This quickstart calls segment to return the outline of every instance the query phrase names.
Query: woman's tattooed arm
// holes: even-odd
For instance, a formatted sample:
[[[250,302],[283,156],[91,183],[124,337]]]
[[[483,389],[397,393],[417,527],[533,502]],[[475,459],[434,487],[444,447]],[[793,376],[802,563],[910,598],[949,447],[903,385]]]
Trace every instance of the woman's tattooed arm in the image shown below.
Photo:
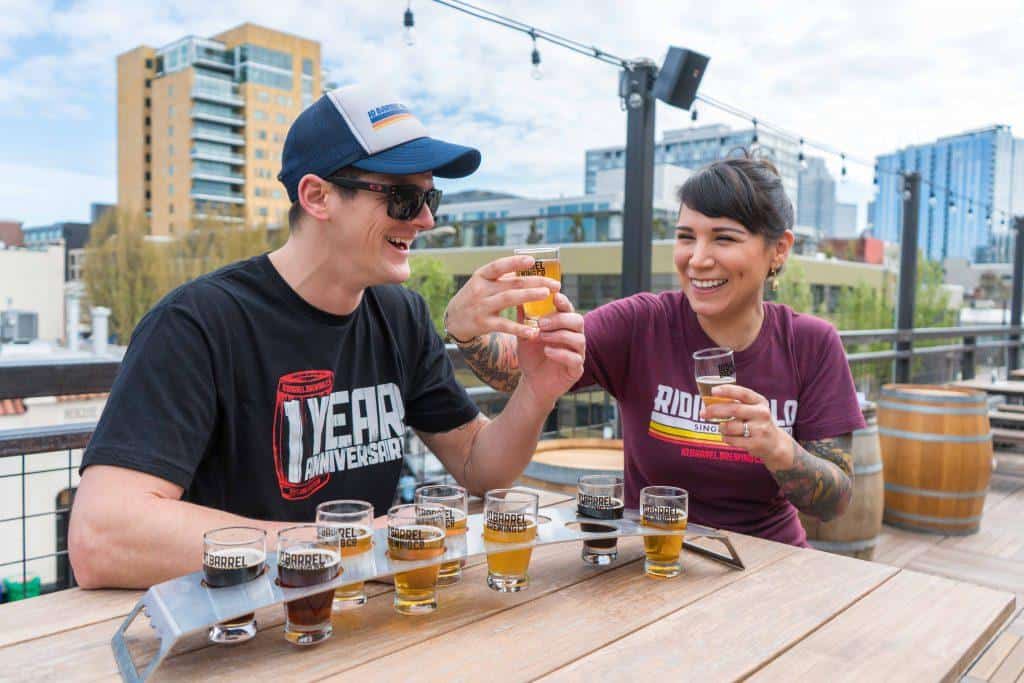
[[[793,442],[793,465],[787,469],[774,471],[773,475],[787,498],[801,511],[826,521],[833,519],[844,512],[851,498],[853,474],[851,449],[852,445],[852,434],[847,434],[839,437],[812,441]]]

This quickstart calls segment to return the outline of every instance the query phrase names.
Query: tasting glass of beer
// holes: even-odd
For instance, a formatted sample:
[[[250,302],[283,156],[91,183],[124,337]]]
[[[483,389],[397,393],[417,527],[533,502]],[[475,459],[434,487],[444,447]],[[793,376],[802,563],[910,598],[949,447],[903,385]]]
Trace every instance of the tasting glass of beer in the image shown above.
[[[444,508],[446,531],[446,543],[449,548],[464,540],[467,529],[468,495],[464,487],[454,485],[428,485],[417,488],[414,495],[414,502],[418,504],[427,503],[440,505]],[[441,586],[453,585],[460,580],[465,560],[461,559],[443,563],[440,568],[437,583]]]
[[[640,510],[643,526],[674,531],[684,531],[687,525],[688,513],[688,495],[686,490],[670,486],[650,486],[642,489],[640,495]],[[683,573],[680,556],[684,539],[683,535],[669,535],[644,536],[645,558],[644,570],[647,575],[658,578],[673,578]]]
[[[535,263],[531,268],[516,272],[520,276],[540,276],[561,281],[561,266],[559,258],[559,249],[555,247],[545,247],[541,248],[520,248],[514,250],[515,255],[527,255],[535,258]],[[543,300],[527,302],[523,305],[525,324],[536,327],[540,318],[556,312],[553,293],[549,291],[547,297]]]
[[[301,588],[313,586],[331,581],[340,573],[341,563],[339,535],[335,529],[328,526],[310,524],[290,527],[278,532],[278,579],[281,586],[289,588]],[[285,603],[285,637],[291,643],[304,646],[319,643],[330,637],[332,633],[331,615],[334,590],[327,590]]]
[[[220,588],[242,584],[255,579],[264,572],[266,557],[266,531],[257,528],[236,526],[215,529],[206,532],[203,537],[204,543],[203,566],[205,584],[211,588]],[[209,641],[220,644],[245,642],[255,636],[258,628],[254,613],[250,612],[229,621],[214,625],[209,632]]]
[[[445,508],[441,505],[430,503],[396,505],[388,511],[388,534],[389,556],[395,568],[394,579],[395,588],[394,609],[401,614],[414,615],[432,613],[437,607],[437,583],[441,563],[401,572],[402,563],[439,558],[444,554],[446,537]]]
[[[318,504],[316,511],[316,524],[335,529],[338,538],[343,568],[347,561],[359,561],[355,558],[372,551],[373,506],[369,502],[358,500],[336,500]],[[335,589],[332,607],[333,611],[341,611],[362,606],[366,601],[364,582],[359,582],[344,585]]]
[[[537,494],[517,489],[496,489],[485,493],[484,518],[484,539],[488,565],[487,585],[497,592],[517,592],[526,588],[530,582],[527,572],[532,552],[532,545],[537,533],[539,498]],[[528,544],[521,548],[505,551],[500,550],[512,544]]]
[[[734,402],[733,399],[712,395],[712,389],[716,386],[736,383],[736,374],[733,353],[732,349],[724,347],[715,347],[698,351],[693,354],[696,382],[703,402],[708,406],[716,404]],[[720,423],[728,421],[733,418],[713,418],[708,421]]]
[[[624,508],[624,483],[621,477],[609,475],[587,475],[579,477],[577,496],[577,516],[598,520],[622,519]],[[608,565],[617,557],[617,538],[594,540],[584,541],[582,551],[582,561],[596,565]],[[613,531],[615,527],[599,524],[590,524],[583,522],[579,525],[583,532],[602,532]]]

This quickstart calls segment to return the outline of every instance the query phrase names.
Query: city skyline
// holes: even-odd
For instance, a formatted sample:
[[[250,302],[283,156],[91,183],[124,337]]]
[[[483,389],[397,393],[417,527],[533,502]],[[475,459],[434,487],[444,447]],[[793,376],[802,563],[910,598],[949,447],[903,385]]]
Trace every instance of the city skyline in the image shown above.
[[[480,173],[466,180],[441,184],[448,191],[479,188],[544,198],[581,193],[585,149],[624,144],[625,120],[616,97],[617,69],[540,42],[544,80],[530,79],[529,38],[423,1],[413,2],[419,43],[412,49],[402,43],[401,16],[406,3],[396,1],[369,6],[310,2],[287,7],[257,3],[231,3],[211,9],[208,3],[181,2],[163,10],[98,0],[45,6],[11,6],[0,24],[0,124],[7,132],[0,169],[7,181],[0,193],[0,217],[37,224],[86,219],[90,202],[113,200],[116,194],[115,55],[142,43],[161,47],[186,34],[213,35],[247,20],[322,43],[324,66],[334,81],[345,85],[369,74],[388,79],[425,121],[433,134],[481,147],[485,158]],[[785,15],[769,4],[709,10],[697,3],[586,3],[494,2],[486,7],[627,57],[645,55],[660,63],[669,44],[697,49],[712,58],[700,90],[788,129],[866,159],[912,144],[999,122],[1024,132],[1024,94],[1007,87],[1024,51],[1010,32],[1023,12],[1011,3],[978,3],[968,17],[961,7],[905,2],[871,5],[854,10],[832,3]],[[658,104],[658,132],[690,126],[689,113]],[[700,106],[698,124],[721,122],[739,130],[750,123]],[[849,164],[850,185],[871,186],[871,169]],[[838,178],[838,160],[830,158],[829,169]]]

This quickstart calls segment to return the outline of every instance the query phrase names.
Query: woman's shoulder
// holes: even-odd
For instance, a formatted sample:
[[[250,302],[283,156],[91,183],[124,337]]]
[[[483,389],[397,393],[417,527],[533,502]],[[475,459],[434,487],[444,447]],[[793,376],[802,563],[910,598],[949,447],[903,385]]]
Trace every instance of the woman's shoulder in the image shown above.
[[[785,304],[769,303],[764,304],[774,312],[775,319],[779,321],[779,327],[792,329],[792,337],[796,340],[801,342],[811,340],[823,340],[833,337],[838,337],[838,332],[832,323],[822,318],[806,313],[798,313]]]

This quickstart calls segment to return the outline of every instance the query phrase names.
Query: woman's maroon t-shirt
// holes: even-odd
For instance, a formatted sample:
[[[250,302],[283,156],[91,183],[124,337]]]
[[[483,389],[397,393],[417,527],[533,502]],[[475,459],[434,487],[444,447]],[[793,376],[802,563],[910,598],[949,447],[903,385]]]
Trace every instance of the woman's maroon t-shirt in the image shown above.
[[[624,439],[626,506],[637,508],[640,489],[650,485],[677,485],[689,491],[689,518],[694,522],[805,547],[806,536],[793,505],[783,495],[777,483],[761,461],[744,450],[724,444],[714,425],[699,419],[701,402],[694,375],[692,352],[717,345],[704,332],[683,293],[676,291],[656,295],[644,293],[612,302],[585,315],[587,350],[584,375],[575,388],[599,384],[618,400]],[[753,345],[734,355],[737,383],[766,397],[778,426],[800,441],[837,437],[865,427],[850,371],[839,336],[829,323],[813,316],[795,313],[785,305],[765,303],[763,325]]]

